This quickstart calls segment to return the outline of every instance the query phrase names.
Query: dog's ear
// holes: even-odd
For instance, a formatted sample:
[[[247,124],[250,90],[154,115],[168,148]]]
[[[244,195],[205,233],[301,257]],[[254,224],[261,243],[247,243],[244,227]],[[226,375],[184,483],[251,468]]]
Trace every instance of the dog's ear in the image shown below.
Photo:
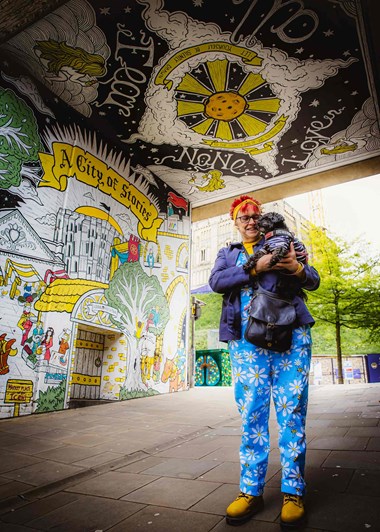
[[[285,222],[285,218],[279,213],[275,213],[277,212],[273,213],[273,222],[276,223],[283,223]]]

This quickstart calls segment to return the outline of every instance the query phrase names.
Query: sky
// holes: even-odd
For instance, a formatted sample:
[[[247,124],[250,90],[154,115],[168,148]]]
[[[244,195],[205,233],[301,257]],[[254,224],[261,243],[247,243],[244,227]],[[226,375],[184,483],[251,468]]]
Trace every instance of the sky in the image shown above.
[[[329,231],[349,242],[360,236],[367,242],[371,243],[371,251],[380,252],[380,174],[321,189],[320,195],[323,205],[325,225]],[[301,194],[296,196],[285,198],[285,201],[309,220],[311,211],[309,194]]]

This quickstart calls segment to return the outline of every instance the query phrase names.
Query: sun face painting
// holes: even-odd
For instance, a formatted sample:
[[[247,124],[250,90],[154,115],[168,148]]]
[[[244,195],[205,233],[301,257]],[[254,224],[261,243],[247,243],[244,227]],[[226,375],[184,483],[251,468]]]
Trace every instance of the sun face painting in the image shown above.
[[[262,133],[277,114],[280,106],[280,99],[275,96],[266,80],[259,73],[246,73],[239,64],[230,62],[226,60],[218,60],[210,62],[202,63],[185,75],[175,92],[177,107],[178,118],[194,131],[200,134],[216,137],[227,141],[241,140],[247,137],[253,137]]]

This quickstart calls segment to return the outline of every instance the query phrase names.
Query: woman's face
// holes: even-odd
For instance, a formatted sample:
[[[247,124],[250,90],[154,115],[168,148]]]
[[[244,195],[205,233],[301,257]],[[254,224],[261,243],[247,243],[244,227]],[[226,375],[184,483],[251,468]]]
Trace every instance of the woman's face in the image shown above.
[[[253,205],[248,204],[244,210],[244,212],[239,211],[236,218],[235,223],[238,230],[242,236],[243,242],[254,242],[258,240],[260,236],[260,232],[257,225],[257,220],[259,217]],[[254,219],[250,217],[248,222],[243,222],[241,218],[243,216],[254,216]]]

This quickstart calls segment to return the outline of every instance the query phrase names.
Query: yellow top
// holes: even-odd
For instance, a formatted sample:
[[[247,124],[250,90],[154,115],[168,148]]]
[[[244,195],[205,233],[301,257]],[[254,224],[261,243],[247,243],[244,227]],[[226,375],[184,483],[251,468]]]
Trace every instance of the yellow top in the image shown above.
[[[243,242],[243,245],[248,254],[251,255],[254,253],[254,246],[260,241],[261,237],[261,235],[256,241],[252,242]],[[252,268],[250,271],[250,275],[254,276],[257,275],[255,268]]]
[[[247,252],[251,255],[254,253],[254,247],[261,239],[261,235],[256,241],[252,242],[243,242],[243,245]]]

